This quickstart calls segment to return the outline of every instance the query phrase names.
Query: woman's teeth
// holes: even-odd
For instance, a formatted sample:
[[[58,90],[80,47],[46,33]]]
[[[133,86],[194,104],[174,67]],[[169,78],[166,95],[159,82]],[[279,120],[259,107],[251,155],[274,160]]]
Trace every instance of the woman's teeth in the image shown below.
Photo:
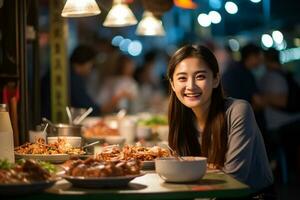
[[[196,97],[200,96],[199,92],[198,94],[185,94],[186,97]]]

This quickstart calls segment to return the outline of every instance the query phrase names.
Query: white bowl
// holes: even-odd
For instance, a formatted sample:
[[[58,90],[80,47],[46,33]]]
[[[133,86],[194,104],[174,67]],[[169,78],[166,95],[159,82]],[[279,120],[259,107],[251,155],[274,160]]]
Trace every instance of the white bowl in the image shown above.
[[[81,147],[82,143],[82,138],[77,136],[57,136],[59,137],[53,136],[54,137],[50,136],[52,137],[47,137],[47,140],[48,144],[52,144],[56,142],[60,139],[62,139],[66,141],[66,143],[70,144],[73,147]]]
[[[109,144],[124,144],[125,141],[125,137],[121,136],[105,136],[105,141]]]
[[[207,165],[207,158],[203,157],[183,157],[184,160],[178,160],[175,158],[157,158],[155,161],[155,165],[156,173],[163,179],[167,182],[175,182],[179,183],[184,182],[192,182],[200,180],[205,174],[206,173]]]

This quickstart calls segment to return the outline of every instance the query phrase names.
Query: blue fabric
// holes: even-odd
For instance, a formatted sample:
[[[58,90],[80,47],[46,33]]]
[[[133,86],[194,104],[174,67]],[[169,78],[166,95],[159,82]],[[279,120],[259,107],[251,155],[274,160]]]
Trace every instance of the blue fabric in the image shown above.
[[[246,100],[251,103],[252,98],[254,94],[258,92],[258,90],[256,82],[254,76],[251,72],[251,71],[247,69],[240,63],[234,66],[233,66],[226,71],[225,72],[222,78],[222,82],[224,90],[226,95],[235,98],[242,99]]]
[[[72,107],[81,108],[87,108],[92,107],[93,109],[93,113],[92,111],[91,115],[99,115],[100,113],[100,108],[91,98],[88,94],[85,85],[85,79],[76,74],[75,74],[73,70],[71,70],[70,84],[71,92],[71,105]]]

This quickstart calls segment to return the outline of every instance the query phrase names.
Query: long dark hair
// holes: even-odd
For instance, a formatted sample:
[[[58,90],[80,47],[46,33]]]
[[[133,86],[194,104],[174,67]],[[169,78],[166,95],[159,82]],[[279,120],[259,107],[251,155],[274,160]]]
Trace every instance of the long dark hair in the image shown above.
[[[199,133],[195,124],[195,116],[192,110],[180,102],[175,93],[170,86],[170,95],[168,119],[169,121],[169,145],[181,155],[198,156],[200,155],[208,158],[208,162],[213,164],[218,168],[224,167],[225,155],[227,148],[227,136],[225,114],[225,101],[221,84],[219,83],[218,87],[214,88],[212,93],[211,102],[209,109],[209,113],[206,121],[204,130],[201,134],[201,147],[198,138]],[[169,81],[173,81],[173,76],[176,66],[182,61],[187,58],[194,57],[204,61],[213,73],[214,79],[219,73],[219,67],[216,59],[212,52],[207,47],[203,46],[186,45],[179,49],[171,58],[169,62],[167,74]]]

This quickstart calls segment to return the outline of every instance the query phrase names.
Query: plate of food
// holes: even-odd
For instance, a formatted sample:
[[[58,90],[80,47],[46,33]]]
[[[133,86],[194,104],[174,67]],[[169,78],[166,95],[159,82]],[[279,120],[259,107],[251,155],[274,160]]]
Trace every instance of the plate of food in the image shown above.
[[[62,167],[65,169],[65,173],[60,176],[74,185],[72,186],[79,187],[88,188],[111,187],[122,187],[127,186],[130,181],[137,177],[144,175],[144,174],[140,172],[141,164],[138,160],[122,161],[103,161],[96,158],[89,158],[86,160],[70,160],[65,163]]]
[[[71,183],[74,187],[87,188],[97,188],[110,187],[108,188],[115,187],[113,188],[120,187],[124,187],[128,185],[130,181],[131,181],[136,178],[141,176],[145,174],[142,173],[138,173],[140,174],[128,175],[121,176],[105,177],[83,177],[65,176],[67,175],[61,176],[65,179]]]
[[[53,175],[55,171],[55,166],[45,162],[39,162],[32,160],[24,160],[17,164],[10,163],[5,160],[0,160],[0,195],[10,196],[13,195],[19,195],[35,193],[40,192],[54,185],[57,180],[57,178]]]
[[[158,146],[148,147],[143,146],[139,143],[136,143],[136,145],[125,145],[125,146],[121,148],[120,146],[116,145],[111,145],[104,147],[102,151],[97,155],[98,158],[105,161],[116,160],[125,160],[136,159],[140,161],[149,161],[154,162],[155,159],[161,157],[167,157],[171,156],[169,150],[162,148]]]
[[[9,196],[21,195],[28,194],[37,193],[49,188],[55,184],[57,180],[47,180],[43,181],[39,181],[27,183],[20,183],[4,184],[0,183],[0,195]]]
[[[45,154],[23,154],[15,153],[15,158],[18,159],[32,159],[42,161],[44,161],[56,164],[62,163],[69,159],[71,156],[67,154],[49,154],[51,155]]]
[[[169,150],[156,146],[150,147],[146,147],[142,146],[139,142],[135,145],[126,145],[122,148],[116,145],[111,145],[103,148],[102,152],[98,153],[96,157],[100,160],[108,161],[127,160],[135,159],[140,161],[142,164],[141,166],[143,170],[154,170],[155,168],[155,159],[158,158],[163,157],[167,157],[171,156]]]
[[[39,140],[33,143],[26,143],[20,146],[15,148],[15,155],[17,159],[21,159],[22,158],[27,159],[31,159],[50,162],[53,163],[61,163],[67,160],[72,156],[76,156],[83,155],[86,153],[80,148],[76,148],[71,146],[64,140],[59,140],[56,142],[50,144],[46,144],[44,140]]]

